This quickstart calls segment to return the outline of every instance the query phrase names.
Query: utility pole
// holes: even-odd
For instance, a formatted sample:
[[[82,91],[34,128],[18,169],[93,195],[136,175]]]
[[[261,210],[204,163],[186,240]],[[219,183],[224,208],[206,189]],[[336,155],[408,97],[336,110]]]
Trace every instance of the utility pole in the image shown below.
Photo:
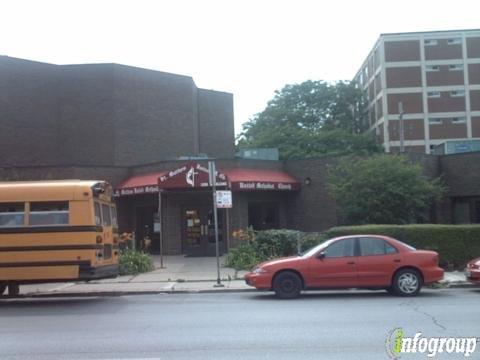
[[[208,162],[209,177],[209,181],[211,186],[212,186],[213,204],[214,223],[215,233],[216,258],[217,266],[217,282],[213,287],[225,287],[221,282],[220,272],[219,251],[219,245],[218,222],[217,208],[216,189],[216,169],[215,164],[212,160]]]
[[[405,152],[404,143],[404,121],[403,117],[404,115],[403,102],[398,102],[399,122],[399,131],[400,149],[400,153],[404,153]]]

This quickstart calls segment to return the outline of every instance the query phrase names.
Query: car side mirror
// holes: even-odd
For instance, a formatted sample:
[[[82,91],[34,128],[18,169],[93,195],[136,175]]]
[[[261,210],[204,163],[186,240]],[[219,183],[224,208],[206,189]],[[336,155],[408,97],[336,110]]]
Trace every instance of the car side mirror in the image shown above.
[[[321,253],[317,254],[316,258],[321,260],[325,258],[326,257],[326,253],[322,251],[323,252],[319,252]]]

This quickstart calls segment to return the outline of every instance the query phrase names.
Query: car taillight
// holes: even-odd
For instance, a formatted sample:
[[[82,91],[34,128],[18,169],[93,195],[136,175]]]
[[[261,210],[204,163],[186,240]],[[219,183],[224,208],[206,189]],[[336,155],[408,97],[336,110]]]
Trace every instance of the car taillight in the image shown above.
[[[102,236],[98,235],[96,238],[96,242],[97,244],[101,244],[103,241],[103,240]]]
[[[475,264],[471,264],[470,267],[470,268],[475,269],[480,269],[480,265]]]

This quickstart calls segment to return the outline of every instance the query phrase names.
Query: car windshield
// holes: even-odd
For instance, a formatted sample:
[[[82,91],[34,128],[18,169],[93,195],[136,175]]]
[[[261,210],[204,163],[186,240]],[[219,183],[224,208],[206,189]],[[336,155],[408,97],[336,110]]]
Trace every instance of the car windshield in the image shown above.
[[[322,249],[325,248],[332,243],[334,239],[329,239],[325,241],[316,246],[305,251],[300,253],[299,256],[305,257],[309,257],[313,255]]]

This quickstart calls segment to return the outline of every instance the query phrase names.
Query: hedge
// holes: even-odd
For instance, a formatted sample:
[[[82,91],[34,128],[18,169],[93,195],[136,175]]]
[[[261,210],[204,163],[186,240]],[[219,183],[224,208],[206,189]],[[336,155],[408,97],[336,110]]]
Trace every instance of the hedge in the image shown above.
[[[335,227],[328,230],[325,234],[328,238],[347,235],[364,234],[386,235],[402,241],[419,249],[433,250],[439,252],[441,266],[449,270],[454,269],[462,269],[469,260],[480,256],[480,225],[447,225],[425,224],[417,224],[413,225],[367,225]]]

